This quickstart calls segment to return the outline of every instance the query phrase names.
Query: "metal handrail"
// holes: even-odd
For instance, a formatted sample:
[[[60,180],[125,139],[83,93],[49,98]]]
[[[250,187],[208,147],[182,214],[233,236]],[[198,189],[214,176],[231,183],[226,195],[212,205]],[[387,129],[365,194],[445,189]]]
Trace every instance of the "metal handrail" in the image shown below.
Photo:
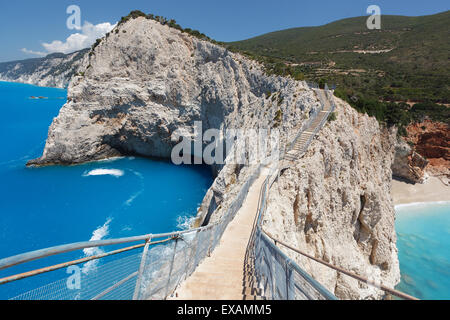
[[[336,296],[335,296],[325,288],[316,280],[301,268],[300,268],[298,264],[290,258],[274,244],[272,242],[268,242],[272,245],[273,249],[277,251],[284,259],[287,264],[288,264],[306,280],[310,284],[324,297],[328,300],[338,300]],[[267,239],[271,239],[263,229],[260,229],[262,237],[266,237]]]
[[[197,231],[206,230],[213,227],[217,222],[216,223],[206,226],[188,230],[154,235],[151,234],[139,236],[124,238],[94,241],[81,242],[57,246],[48,248],[25,253],[6,258],[0,260],[0,270],[35,260],[51,256],[83,249],[123,244],[141,241],[146,241],[150,239],[167,238],[171,237],[175,238],[185,234]]]
[[[35,260],[59,254],[66,253],[78,250],[89,248],[99,247],[113,245],[123,244],[145,240],[149,239],[152,235],[146,235],[140,236],[127,238],[106,240],[94,241],[81,242],[57,246],[25,253],[6,258],[0,260],[0,270],[8,268],[21,264]]]
[[[265,235],[266,235],[276,243],[278,243],[291,250],[302,255],[323,265],[327,267],[342,273],[353,278],[366,283],[398,297],[407,300],[420,300],[412,296],[399,291],[371,281],[365,277],[360,276],[356,274],[339,267],[333,265],[321,259],[314,257],[303,252],[298,249],[291,246],[279,240],[266,231],[264,231]]]
[[[337,300],[337,298],[325,288],[316,280],[313,278],[302,269],[278,247],[270,241],[271,239],[266,233],[262,226],[262,218],[267,208],[266,203],[268,192],[278,176],[279,168],[275,168],[266,178],[261,187],[259,195],[257,212],[258,212],[251,238],[249,247],[253,246],[253,251],[255,245],[256,237],[260,236],[260,241],[265,240],[270,247],[275,251],[284,259],[286,266],[290,266],[294,270],[322,296],[328,300]],[[287,289],[286,298],[289,299],[289,291]],[[307,293],[305,295],[312,299]],[[286,282],[290,282],[287,278]]]
[[[106,257],[111,256],[130,251],[144,247],[147,244],[140,244],[129,247],[124,248],[109,252],[83,258],[43,268],[27,272],[6,277],[0,279],[0,285],[19,280],[33,276],[54,271],[71,266],[80,264],[94,260],[97,260]],[[154,242],[148,244],[154,245],[164,243],[172,240],[172,238],[168,239]]]

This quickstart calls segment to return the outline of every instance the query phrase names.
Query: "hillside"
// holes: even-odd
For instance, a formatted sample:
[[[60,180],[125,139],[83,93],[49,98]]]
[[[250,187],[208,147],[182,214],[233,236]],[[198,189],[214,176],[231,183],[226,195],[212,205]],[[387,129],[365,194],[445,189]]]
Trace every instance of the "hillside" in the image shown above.
[[[335,83],[339,89],[344,89],[349,96],[359,95],[379,100],[420,102],[429,101],[448,104],[450,100],[450,66],[449,61],[450,39],[450,10],[436,15],[417,17],[391,16],[382,16],[382,30],[367,30],[366,25],[366,17],[358,17],[341,20],[323,26],[298,28],[274,32],[250,39],[226,44],[230,49],[244,52],[264,62],[273,73],[290,74],[298,78],[304,77],[309,80]]]
[[[64,88],[68,86],[69,81],[76,72],[84,56],[88,52],[89,48],[69,54],[57,53],[50,54],[45,57],[16,61],[0,63],[0,80],[33,84],[41,86],[56,87]]]

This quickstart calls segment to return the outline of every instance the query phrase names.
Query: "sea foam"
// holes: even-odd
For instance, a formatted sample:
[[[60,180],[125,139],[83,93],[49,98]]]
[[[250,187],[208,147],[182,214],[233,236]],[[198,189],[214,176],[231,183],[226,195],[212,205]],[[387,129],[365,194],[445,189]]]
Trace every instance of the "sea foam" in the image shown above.
[[[425,207],[439,205],[449,205],[450,203],[450,201],[438,201],[434,202],[418,202],[403,204],[395,205],[395,210],[409,207]]]
[[[115,169],[95,169],[88,172],[86,172],[82,175],[85,177],[90,176],[96,176],[109,175],[117,177],[120,177],[124,175],[124,171],[123,170]]]
[[[96,241],[104,239],[105,237],[109,235],[109,226],[112,220],[112,218],[108,218],[106,222],[101,226],[100,226],[95,230],[93,232],[90,241]],[[83,265],[82,272],[85,274],[87,274],[93,270],[95,270],[98,264],[98,260],[91,260]],[[84,253],[86,257],[97,255],[104,253],[104,251],[98,247],[95,247],[91,248],[87,248],[83,250],[83,254]]]

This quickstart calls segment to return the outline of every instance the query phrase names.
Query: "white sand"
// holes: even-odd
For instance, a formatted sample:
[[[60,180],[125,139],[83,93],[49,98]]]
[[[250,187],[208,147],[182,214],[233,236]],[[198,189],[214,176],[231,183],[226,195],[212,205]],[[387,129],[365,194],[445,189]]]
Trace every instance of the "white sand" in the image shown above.
[[[450,201],[450,187],[443,184],[438,178],[434,177],[430,177],[425,184],[410,184],[397,180],[393,180],[392,191],[393,200],[395,205],[404,204],[414,203],[419,202],[427,202]]]

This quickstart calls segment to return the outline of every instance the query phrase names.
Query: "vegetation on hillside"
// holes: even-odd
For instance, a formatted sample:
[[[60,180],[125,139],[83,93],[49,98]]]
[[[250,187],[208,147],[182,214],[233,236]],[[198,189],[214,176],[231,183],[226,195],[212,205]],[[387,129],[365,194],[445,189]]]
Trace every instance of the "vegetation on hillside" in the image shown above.
[[[350,94],[344,90],[340,89],[336,89],[334,94],[338,97],[346,101],[360,112],[365,113],[376,118],[379,122],[384,124],[389,127],[393,126],[397,126],[399,135],[406,136],[407,134],[406,128],[410,123],[421,122],[428,119],[445,123],[450,124],[450,108],[442,105],[431,102],[416,103],[412,107],[408,104],[404,102],[394,103],[396,102],[382,102],[378,100]]]
[[[359,111],[368,113],[387,125],[398,125],[400,133],[406,134],[404,127],[411,122],[426,118],[449,123],[449,109],[441,104],[450,104],[450,42],[444,39],[450,39],[450,11],[434,15],[421,17],[382,16],[382,30],[367,30],[366,25],[366,17],[361,17],[346,19],[318,27],[297,28],[271,33],[247,40],[225,44],[230,50],[237,51],[264,64],[268,73],[292,77],[299,80],[307,79],[322,84],[327,83],[337,85],[336,95],[347,101]]]
[[[183,28],[173,19],[168,19],[164,17],[152,14],[145,14],[143,11],[135,10],[130,12],[127,16],[121,18],[118,24],[118,26],[132,19],[137,19],[135,18],[142,17],[159,22],[160,24],[170,26],[168,27],[174,28],[182,32],[187,33],[199,39],[209,41],[216,44],[220,44],[220,43],[209,37],[197,30],[194,30],[190,28]]]
[[[68,72],[67,78],[75,74],[75,70],[73,67],[74,63],[82,59],[89,49],[84,49],[71,54],[53,53],[41,58],[36,58],[18,61],[0,63],[0,74],[2,74],[6,77],[13,79],[18,78],[24,74],[31,74],[43,69],[49,69],[42,77],[51,76],[56,76]],[[52,63],[52,59],[68,59],[68,56],[74,54],[73,58],[67,61],[59,63]],[[20,64],[19,68],[16,66]]]

